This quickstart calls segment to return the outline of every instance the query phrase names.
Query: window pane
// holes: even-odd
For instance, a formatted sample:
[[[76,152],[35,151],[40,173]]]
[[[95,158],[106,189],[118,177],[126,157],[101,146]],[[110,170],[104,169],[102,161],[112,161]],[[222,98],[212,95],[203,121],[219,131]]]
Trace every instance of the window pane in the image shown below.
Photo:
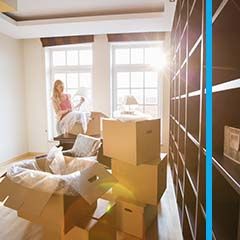
[[[117,104],[120,104],[120,106],[123,102],[125,96],[130,94],[130,93],[129,89],[124,90],[120,89],[121,90],[117,90]]]
[[[67,88],[78,88],[78,73],[68,73],[67,76]]]
[[[143,88],[143,72],[132,72],[131,75],[131,87],[134,88]]]
[[[132,48],[131,51],[131,64],[142,64],[144,63],[143,59],[144,61],[143,54],[143,48]]]
[[[145,106],[145,113],[149,114],[154,117],[158,117],[158,106]]]
[[[157,88],[158,86],[158,73],[156,72],[145,72],[145,87],[148,88]]]
[[[56,66],[61,66],[66,65],[66,60],[65,51],[54,51],[53,54],[53,65]]]
[[[130,76],[129,72],[118,72],[117,75],[117,88],[129,88],[130,86],[130,81],[129,76]]]
[[[131,91],[131,95],[133,95],[137,100],[138,104],[143,104],[143,89],[132,89]]]
[[[76,50],[70,50],[72,51],[67,51],[67,65],[78,65],[78,51]]]
[[[89,88],[91,87],[91,73],[81,73],[79,74],[80,78],[80,87],[84,87]]]
[[[61,80],[63,83],[65,87],[66,85],[66,74],[64,73],[55,73],[54,76],[54,80],[53,78],[54,81],[59,80]]]
[[[71,95],[71,102],[74,98],[74,96],[77,92],[77,89],[67,89],[67,91],[66,92]]]
[[[161,51],[160,47],[152,47],[148,48],[145,48],[145,62],[146,64],[150,64],[156,66],[157,66],[157,62],[160,61],[161,57]]]
[[[116,64],[129,64],[130,62],[130,50],[128,49],[117,49],[115,52],[116,56],[115,57]]]
[[[143,107],[143,105],[138,105],[136,108],[136,110],[142,112],[143,113],[144,112]]]
[[[80,50],[79,53],[79,59],[80,65],[92,65],[92,50]]]
[[[157,104],[158,102],[157,90],[155,89],[145,89],[145,104]]]

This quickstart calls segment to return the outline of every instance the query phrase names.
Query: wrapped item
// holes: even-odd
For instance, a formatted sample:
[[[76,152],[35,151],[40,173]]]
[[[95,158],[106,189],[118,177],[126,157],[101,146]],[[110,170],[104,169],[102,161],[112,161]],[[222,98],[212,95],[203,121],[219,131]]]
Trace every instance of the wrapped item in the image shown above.
[[[85,135],[79,134],[76,139],[72,149],[71,150],[72,155],[76,157],[86,157],[95,156],[100,147],[102,143],[100,138],[96,138]]]
[[[44,192],[52,193],[60,193],[66,195],[75,196],[79,195],[79,185],[82,171],[94,165],[97,162],[89,160],[77,158],[69,158],[66,162],[64,157],[62,163],[57,164],[56,160],[59,160],[59,152],[55,158],[50,164],[48,168],[49,161],[46,159],[47,162],[43,165],[47,166],[45,170],[40,169],[36,161],[34,160],[29,160],[23,161],[9,168],[7,172],[7,177],[14,182],[23,186],[27,188],[33,189]],[[49,173],[49,169],[55,170]]]
[[[88,128],[88,124],[90,119],[91,114],[92,113],[88,112],[72,111],[67,114],[58,122],[57,127],[59,134],[62,134],[70,131],[76,123],[81,123],[83,131],[83,133],[86,133]]]

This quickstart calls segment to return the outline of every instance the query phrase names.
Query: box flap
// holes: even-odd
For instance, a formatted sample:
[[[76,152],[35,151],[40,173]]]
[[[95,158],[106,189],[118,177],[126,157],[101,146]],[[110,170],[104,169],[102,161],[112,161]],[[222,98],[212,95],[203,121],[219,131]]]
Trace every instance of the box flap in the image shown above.
[[[53,194],[54,193],[42,192],[38,191],[29,189],[28,191],[27,189],[27,194],[25,195],[23,203],[20,209],[19,210],[26,213],[30,213],[32,215],[37,216],[41,215],[42,212],[44,208]]]
[[[90,204],[92,204],[106,192],[118,181],[101,165],[102,164],[97,163],[92,166],[88,168],[81,172],[79,187],[79,191],[82,197]]]

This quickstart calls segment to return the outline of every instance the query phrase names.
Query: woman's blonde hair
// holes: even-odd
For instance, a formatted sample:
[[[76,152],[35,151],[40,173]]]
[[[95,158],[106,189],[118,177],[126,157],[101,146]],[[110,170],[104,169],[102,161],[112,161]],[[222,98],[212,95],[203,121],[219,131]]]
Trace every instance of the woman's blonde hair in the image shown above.
[[[53,91],[53,95],[52,96],[53,100],[58,101],[60,101],[60,94],[57,88],[59,85],[63,85],[63,82],[61,80],[57,80],[54,82]]]

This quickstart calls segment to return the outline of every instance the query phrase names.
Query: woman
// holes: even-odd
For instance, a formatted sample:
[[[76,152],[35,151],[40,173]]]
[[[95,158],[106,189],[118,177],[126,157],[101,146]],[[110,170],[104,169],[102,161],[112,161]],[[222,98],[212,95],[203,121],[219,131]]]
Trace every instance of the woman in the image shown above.
[[[71,129],[76,122],[78,122],[82,123],[82,127],[84,131],[84,134],[87,130],[87,125],[89,120],[90,114],[89,112],[80,112],[75,109],[79,109],[85,100],[84,96],[80,98],[80,102],[75,107],[71,102],[71,96],[68,94],[64,93],[64,85],[62,81],[57,79],[54,83],[52,99],[53,106],[56,113],[58,122],[57,127],[59,134],[66,133]]]

